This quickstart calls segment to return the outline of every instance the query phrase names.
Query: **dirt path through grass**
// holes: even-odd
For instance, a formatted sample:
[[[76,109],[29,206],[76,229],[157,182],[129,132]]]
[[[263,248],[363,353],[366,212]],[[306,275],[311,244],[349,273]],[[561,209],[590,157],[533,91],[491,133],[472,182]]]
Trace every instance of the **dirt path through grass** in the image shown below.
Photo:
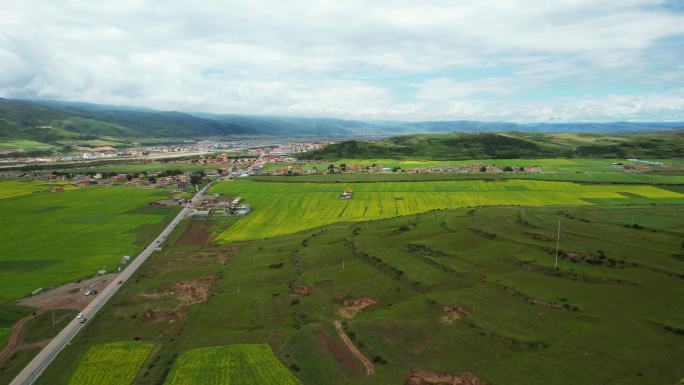
[[[373,363],[367,358],[363,354],[350,339],[343,330],[341,325],[341,321],[337,320],[333,322],[340,337],[349,349],[364,366],[365,366],[367,374],[370,375],[374,373],[375,369]]]
[[[19,348],[22,341],[24,325],[29,321],[34,318],[33,313],[23,318],[16,323],[13,327],[7,344],[0,353],[0,363],[3,363]]]

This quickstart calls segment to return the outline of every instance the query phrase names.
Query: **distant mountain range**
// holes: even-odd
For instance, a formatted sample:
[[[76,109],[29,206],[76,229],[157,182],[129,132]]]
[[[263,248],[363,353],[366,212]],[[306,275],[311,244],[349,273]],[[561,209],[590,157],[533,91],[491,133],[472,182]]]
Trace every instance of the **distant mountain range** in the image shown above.
[[[367,121],[326,118],[310,118],[271,116],[221,115],[205,113],[187,113],[172,111],[158,111],[146,108],[113,106],[86,103],[39,100],[0,99],[0,142],[23,139],[55,144],[103,138],[136,139],[192,139],[258,136],[295,137],[331,137],[346,138],[368,136],[384,136],[417,133],[470,132],[497,132],[512,131],[535,132],[578,132],[619,133],[678,127],[684,126],[682,122],[658,122],[648,123],[638,122],[588,123],[496,123],[472,121],[436,121],[414,122],[386,121]]]

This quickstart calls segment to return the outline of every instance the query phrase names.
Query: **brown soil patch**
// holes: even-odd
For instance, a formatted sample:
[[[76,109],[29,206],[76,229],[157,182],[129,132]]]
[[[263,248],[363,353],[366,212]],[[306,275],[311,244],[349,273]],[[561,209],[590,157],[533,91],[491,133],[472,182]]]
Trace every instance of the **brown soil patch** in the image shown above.
[[[341,342],[333,338],[323,330],[320,330],[316,335],[318,340],[329,350],[337,362],[347,369],[355,369],[359,367],[356,359],[347,347]]]
[[[377,303],[377,301],[369,297],[362,297],[354,299],[342,300],[343,308],[338,309],[337,313],[341,316],[347,318],[352,318],[362,310],[367,307],[368,307]]]
[[[404,385],[489,385],[489,383],[477,377],[473,374],[469,372],[464,372],[459,375],[455,375],[447,373],[438,373],[420,369],[412,369],[408,374],[404,383]]]
[[[41,312],[46,310],[55,309],[70,309],[81,310],[87,306],[97,296],[85,296],[84,294],[87,289],[98,290],[98,294],[113,280],[114,280],[117,274],[114,273],[82,280],[78,283],[74,282],[70,283],[51,289],[45,291],[37,295],[25,298],[18,302],[21,305],[36,308]]]
[[[144,319],[150,322],[157,322],[165,320],[173,321],[173,320],[187,316],[186,308],[192,305],[206,302],[209,296],[209,292],[215,281],[221,278],[217,275],[213,274],[201,277],[194,281],[180,281],[154,290],[153,292],[139,293],[136,297],[141,300],[157,300],[169,298],[177,299],[180,303],[175,308],[169,309],[147,309],[143,315]]]
[[[443,309],[444,315],[440,318],[443,324],[450,325],[454,323],[462,318],[462,316],[466,316],[469,315],[469,311],[463,307],[455,305],[450,306],[444,306]]]
[[[307,296],[313,293],[314,289],[312,288],[300,285],[296,285],[292,287],[293,294],[294,293],[299,295],[303,295]]]
[[[363,354],[357,347],[350,339],[343,330],[341,326],[341,322],[337,319],[334,323],[336,329],[340,337],[347,347],[351,352],[364,366],[368,375],[374,374],[375,369],[373,363],[367,358]]]
[[[207,244],[212,241],[215,235],[211,230],[212,222],[205,220],[192,220],[179,239],[176,241],[175,245],[180,246],[195,246]]]

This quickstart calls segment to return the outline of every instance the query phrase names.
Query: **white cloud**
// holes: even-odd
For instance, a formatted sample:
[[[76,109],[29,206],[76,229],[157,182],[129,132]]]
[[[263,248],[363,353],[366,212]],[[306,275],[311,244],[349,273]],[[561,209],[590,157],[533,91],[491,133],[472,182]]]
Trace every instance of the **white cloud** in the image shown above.
[[[676,40],[665,47],[663,41],[684,36],[684,15],[665,10],[659,0],[628,0],[617,2],[599,2],[587,0],[517,1],[364,1],[360,0],[214,1],[195,2],[119,0],[105,3],[71,0],[4,0],[0,5],[0,96],[47,98],[146,106],[163,109],[198,110],[225,113],[257,113],[323,115],[360,118],[436,119],[441,117],[483,119],[663,119],[667,116],[684,119],[679,92],[664,89],[673,84],[684,85],[680,61],[684,48]],[[560,89],[550,98],[539,90],[560,81],[573,83],[578,89],[567,95]],[[462,75],[481,68],[502,69],[502,74]],[[649,88],[643,93],[628,95],[618,85]],[[607,97],[591,97],[598,90]],[[665,68],[652,69],[654,62]]]

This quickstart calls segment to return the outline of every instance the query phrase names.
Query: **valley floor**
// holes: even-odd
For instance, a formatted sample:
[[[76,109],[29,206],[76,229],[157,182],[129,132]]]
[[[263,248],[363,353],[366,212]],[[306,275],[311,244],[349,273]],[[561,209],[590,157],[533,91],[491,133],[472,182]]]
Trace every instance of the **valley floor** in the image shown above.
[[[674,384],[684,376],[680,363],[684,361],[684,206],[617,206],[587,206],[525,207],[486,207],[439,210],[379,220],[335,223],[280,237],[227,244],[209,244],[204,241],[220,235],[230,223],[196,218],[168,239],[175,244],[153,257],[75,340],[39,380],[42,385],[78,384],[78,368],[109,370],[112,361],[92,361],[86,353],[103,349],[119,355],[113,342],[126,341],[141,354],[121,369],[136,384],[176,384],[178,368],[186,365],[204,373],[222,373],[222,380],[232,384],[277,383],[278,378],[308,384],[403,384],[411,380],[477,378],[490,384],[524,385],[629,384]],[[216,383],[214,378],[195,376],[192,384]]]

